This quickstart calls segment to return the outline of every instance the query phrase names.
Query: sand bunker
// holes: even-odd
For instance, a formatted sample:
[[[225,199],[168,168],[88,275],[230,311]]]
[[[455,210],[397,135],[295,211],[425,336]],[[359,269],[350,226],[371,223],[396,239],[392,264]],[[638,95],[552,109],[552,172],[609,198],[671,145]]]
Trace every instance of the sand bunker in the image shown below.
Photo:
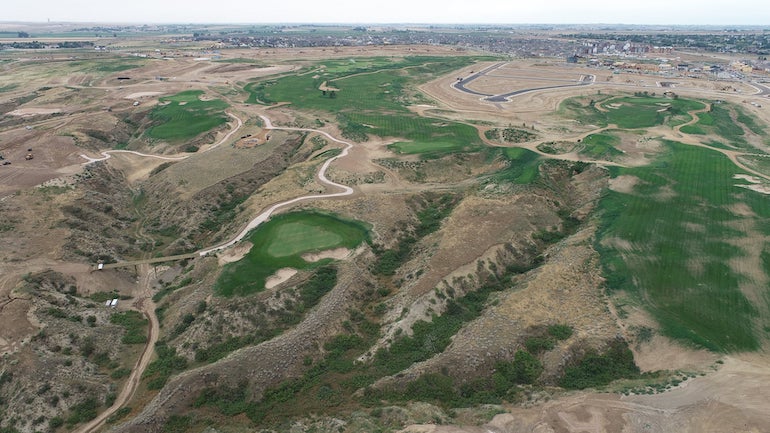
[[[305,261],[310,262],[316,262],[328,258],[339,260],[347,258],[350,254],[350,250],[346,248],[335,248],[337,249],[327,250],[315,253],[306,253],[301,256]]]
[[[737,174],[732,177],[735,179],[741,179],[756,184],[760,183],[763,181],[761,179],[757,177],[744,174]]]
[[[144,97],[161,95],[165,92],[151,91],[147,91],[145,92],[137,92],[126,96],[125,99],[138,99]]]
[[[236,262],[240,260],[249,252],[253,245],[251,242],[244,242],[234,247],[229,249],[228,249],[219,255],[218,260],[219,265],[223,265],[229,263]]]
[[[266,279],[265,286],[266,289],[271,289],[280,284],[288,280],[298,272],[296,269],[290,268],[281,268],[277,272]]]
[[[735,185],[737,186],[751,190],[757,192],[767,195],[770,195],[770,186],[766,185],[758,184],[755,184],[751,185]]]
[[[6,113],[13,116],[24,117],[29,117],[37,115],[53,114],[62,112],[62,109],[58,108],[22,108]]]

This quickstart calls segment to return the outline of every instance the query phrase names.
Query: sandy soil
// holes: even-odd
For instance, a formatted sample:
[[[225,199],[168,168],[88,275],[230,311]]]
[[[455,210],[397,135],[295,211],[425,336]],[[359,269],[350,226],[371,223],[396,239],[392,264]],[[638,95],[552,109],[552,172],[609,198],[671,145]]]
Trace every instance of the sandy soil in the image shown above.
[[[12,111],[6,114],[20,117],[31,117],[37,115],[58,113],[62,112],[62,108],[33,108],[23,108]]]
[[[632,193],[634,188],[638,183],[640,179],[634,176],[628,175],[622,175],[616,177],[609,180],[609,188],[614,191],[628,194]]]
[[[125,99],[139,99],[144,97],[155,96],[163,94],[163,92],[157,91],[147,91],[143,92],[135,92],[125,96]]]
[[[757,356],[748,355],[725,358],[724,365],[715,364],[719,369],[702,377],[690,379],[668,392],[652,395],[633,395],[624,397],[615,395],[580,392],[529,408],[512,408],[506,413],[495,416],[491,422],[479,427],[416,425],[405,428],[401,433],[577,433],[650,432],[657,433],[680,432],[717,433],[728,432],[767,432],[770,425],[770,402],[766,397],[765,383],[770,377],[767,360]]]
[[[405,432],[614,432],[618,431],[671,432],[769,431],[770,405],[765,384],[770,380],[770,368],[766,355],[726,357],[723,366],[705,376],[689,380],[673,391],[658,395],[622,397],[595,393],[576,393],[529,409],[513,408],[483,427],[411,426]],[[574,80],[582,74],[596,73],[597,84],[580,88],[553,90],[523,94],[506,103],[484,102],[477,96],[460,93],[449,86],[457,77],[483,67],[478,64],[421,86],[436,102],[435,107],[419,107],[424,114],[443,112],[458,119],[534,125],[547,140],[577,135],[592,128],[566,123],[549,115],[565,97],[608,91],[660,91],[657,77],[628,74],[615,75],[587,68],[521,63],[507,65],[477,84],[491,93],[503,93],[547,81]],[[82,151],[70,136],[60,135],[78,122],[86,126],[95,118],[93,101],[66,106],[74,114],[38,120],[34,117],[60,113],[62,108],[22,107],[9,114],[25,118],[32,130],[17,126],[0,132],[0,150],[14,165],[0,167],[0,197],[76,171],[83,161],[79,156]],[[16,244],[3,244],[4,261],[0,266],[0,352],[16,350],[40,328],[29,317],[29,301],[12,294],[23,273],[53,267],[77,278],[79,286],[95,291],[125,283],[104,274],[91,273],[88,265],[65,263],[54,260],[65,234],[20,238]],[[98,99],[99,110],[115,104],[131,105],[123,100],[150,97],[194,88],[207,89],[206,85],[223,85],[296,69],[292,64],[257,68],[178,60],[161,61],[133,72],[129,85],[107,77],[92,87],[108,95]],[[444,46],[416,47],[385,46],[302,49],[234,50],[227,55],[248,57],[267,62],[349,56],[452,54],[465,50]],[[644,369],[701,367],[714,360],[700,352],[687,350],[657,336],[636,350],[637,360]],[[731,100],[767,122],[769,110],[748,105],[753,89],[746,84],[677,79],[676,90],[681,95]],[[355,146],[349,156],[336,163],[339,167],[359,174],[383,169],[370,160],[390,155],[383,141],[374,141]],[[200,166],[244,164],[246,168],[263,157],[257,149],[236,151],[224,146],[199,159]],[[249,203],[261,210],[265,205],[298,195],[294,173],[287,174],[285,184],[266,185],[263,195]],[[395,226],[401,202],[352,196],[352,206],[363,215],[374,210],[387,215]],[[124,156],[108,162],[131,173],[129,179],[141,180],[160,160]],[[170,167],[164,174],[176,180],[189,180],[185,193],[195,192],[220,179],[201,181],[196,173]],[[514,317],[545,306],[536,304],[538,298],[516,295],[517,309],[505,302],[500,306]],[[138,377],[152,354],[150,349],[121,393],[118,403],[126,401],[136,389]],[[220,264],[241,259],[251,245],[242,244],[220,255]],[[290,279],[297,271],[289,268],[278,271],[266,284],[269,289]],[[459,240],[472,237],[473,230],[457,227],[457,240],[446,239],[443,248],[461,247]],[[637,180],[621,176],[610,185],[617,191],[630,192]],[[446,263],[436,260],[428,271],[426,281],[446,275]],[[28,227],[54,227],[55,220],[46,220],[30,211]],[[394,172],[387,172],[385,188],[403,185]],[[562,277],[560,281],[544,281],[552,286],[569,287],[575,280]],[[153,318],[151,301],[133,306]],[[596,309],[604,308],[595,293],[587,297]],[[34,148],[35,157],[31,162],[23,160],[28,148]],[[569,290],[550,294],[555,299],[570,295]],[[456,261],[452,266],[461,266],[458,256],[437,256]],[[85,85],[92,77],[77,77],[76,84]],[[589,316],[579,311],[573,319],[587,321]],[[570,272],[578,262],[559,265]],[[141,283],[132,288],[119,287],[123,290],[142,290]],[[157,322],[153,322],[153,338],[158,336]],[[252,118],[257,113],[240,106]],[[573,314],[555,309],[549,314]],[[493,219],[495,208],[489,208],[488,216]],[[326,128],[338,136],[332,125]],[[763,189],[761,183],[748,186]],[[425,282],[426,293],[433,286]],[[164,81],[153,79],[157,76],[166,77]],[[309,188],[321,187],[311,182]]]
[[[328,258],[339,260],[347,258],[350,254],[351,250],[344,248],[337,248],[335,249],[327,250],[319,252],[310,253],[306,253],[301,256],[305,261],[310,262],[316,262]]]
[[[265,285],[265,289],[271,289],[288,280],[298,272],[296,269],[290,268],[281,268],[274,274],[267,278]]]
[[[250,250],[254,245],[250,242],[246,241],[240,243],[232,248],[225,250],[218,255],[218,262],[220,266],[224,265],[228,263],[236,262],[242,259]]]

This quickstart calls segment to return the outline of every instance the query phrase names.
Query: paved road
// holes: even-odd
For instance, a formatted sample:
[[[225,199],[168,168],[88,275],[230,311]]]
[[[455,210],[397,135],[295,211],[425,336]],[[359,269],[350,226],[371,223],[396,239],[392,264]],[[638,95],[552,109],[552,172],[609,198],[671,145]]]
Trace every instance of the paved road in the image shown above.
[[[467,88],[465,85],[486,74],[490,72],[499,68],[505,64],[504,62],[500,62],[474,74],[464,79],[458,81],[452,84],[453,87],[457,89],[466,93],[473,94],[481,96],[489,97],[494,95],[478,92]]]
[[[561,88],[570,87],[590,85],[595,82],[595,75],[583,75],[578,81],[571,84],[556,85],[533,88],[521,89],[503,94],[495,95],[482,93],[468,88],[466,85],[480,77],[488,74],[493,71],[501,67],[506,64],[502,62],[491,66],[468,77],[452,84],[452,87],[463,92],[484,97],[484,100],[492,102],[508,102],[509,98],[521,94],[536,91]]]
[[[752,82],[751,85],[759,90],[759,92],[752,96],[769,96],[770,94],[770,87],[766,86],[766,85],[755,82]]]
[[[520,94],[537,91],[570,87],[584,86],[593,84],[595,81],[595,75],[583,75],[579,81],[573,84],[569,84],[548,86],[534,88],[522,89],[499,95],[492,96],[484,99],[491,102],[508,102],[509,98]]]

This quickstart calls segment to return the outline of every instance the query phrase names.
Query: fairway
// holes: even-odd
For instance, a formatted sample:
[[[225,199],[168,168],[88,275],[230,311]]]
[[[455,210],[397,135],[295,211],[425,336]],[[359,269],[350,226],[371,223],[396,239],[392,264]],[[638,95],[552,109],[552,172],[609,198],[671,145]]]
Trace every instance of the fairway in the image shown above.
[[[346,61],[329,61],[322,63],[318,70],[252,83],[245,86],[245,90],[250,93],[248,103],[290,102],[297,109],[319,110],[335,114],[343,136],[353,141],[362,142],[367,140],[369,134],[381,137],[399,137],[405,140],[393,145],[390,149],[398,153],[413,154],[424,154],[430,157],[443,155],[453,152],[466,152],[478,150],[482,144],[474,127],[465,124],[448,121],[437,123],[435,119],[422,118],[404,107],[422,101],[413,88],[440,73],[447,72],[467,65],[482,58],[474,57],[423,57],[415,56],[395,60],[382,58],[358,59],[354,62]],[[317,88],[323,81],[342,90],[333,98],[322,94]]]
[[[204,101],[199,98],[204,92],[190,90],[168,97],[160,98],[161,105],[156,106],[150,113],[149,117],[157,124],[146,131],[147,135],[152,138],[161,140],[178,141],[191,139],[211,129],[227,122],[227,117],[224,112],[228,104],[219,99]]]
[[[559,110],[563,116],[578,120],[582,123],[603,126],[614,124],[623,129],[629,129],[646,128],[661,125],[675,126],[686,122],[692,119],[690,111],[705,109],[706,105],[700,101],[678,98],[670,98],[662,96],[636,96],[614,97],[602,100],[600,96],[595,99],[586,100],[586,97],[579,97],[569,98],[561,103]]]
[[[760,345],[754,321],[765,306],[752,304],[745,293],[764,293],[763,279],[753,275],[767,271],[760,268],[748,270],[748,263],[762,263],[757,253],[736,246],[740,241],[766,235],[768,230],[761,226],[753,228],[747,217],[734,210],[745,207],[761,218],[770,218],[770,206],[765,196],[735,186],[743,182],[732,177],[741,173],[726,157],[714,151],[668,142],[669,151],[648,167],[613,169],[615,175],[633,176],[640,180],[631,193],[609,191],[600,202],[603,213],[597,245],[603,263],[608,290],[625,292],[650,311],[660,324],[663,334],[715,351],[756,350]]]
[[[274,257],[284,257],[311,251],[334,248],[342,243],[344,239],[341,235],[325,229],[319,225],[313,225],[303,222],[285,223],[274,230],[275,241],[270,243],[267,249],[267,253]]]

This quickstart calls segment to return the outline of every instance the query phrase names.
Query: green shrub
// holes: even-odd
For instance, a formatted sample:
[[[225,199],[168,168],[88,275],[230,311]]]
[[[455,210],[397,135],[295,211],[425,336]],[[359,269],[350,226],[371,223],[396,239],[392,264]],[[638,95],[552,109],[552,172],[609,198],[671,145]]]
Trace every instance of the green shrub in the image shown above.
[[[572,336],[573,332],[573,329],[570,325],[558,324],[548,326],[548,331],[549,335],[550,335],[558,340],[565,340]]]
[[[158,358],[149,364],[142,377],[149,379],[147,383],[148,389],[159,389],[163,387],[168,379],[173,373],[181,371],[187,368],[187,362],[186,358],[176,355],[176,349],[168,346],[163,342],[158,341],[155,346],[155,350]]]
[[[536,354],[553,349],[555,344],[553,339],[548,337],[530,337],[525,340],[525,346],[529,352]]]
[[[190,416],[171,415],[168,419],[164,424],[162,429],[163,433],[185,433],[190,428],[192,424],[192,420]]]
[[[570,389],[581,389],[604,386],[615,380],[622,378],[634,378],[639,376],[639,368],[634,364],[633,354],[624,340],[619,339],[612,342],[606,351],[600,354],[594,350],[590,350],[579,360],[573,365],[566,368],[563,376],[559,381],[560,386]]]
[[[516,383],[527,384],[532,384],[537,380],[543,371],[543,367],[540,361],[530,353],[526,351],[520,350],[516,352],[513,364],[513,372]]]
[[[121,326],[125,328],[126,332],[120,341],[124,344],[143,344],[147,342],[146,327],[148,326],[148,322],[138,311],[129,310],[112,314],[110,318],[110,322]]]
[[[66,422],[69,426],[92,420],[97,417],[97,410],[100,405],[95,397],[89,397],[71,407]]]

